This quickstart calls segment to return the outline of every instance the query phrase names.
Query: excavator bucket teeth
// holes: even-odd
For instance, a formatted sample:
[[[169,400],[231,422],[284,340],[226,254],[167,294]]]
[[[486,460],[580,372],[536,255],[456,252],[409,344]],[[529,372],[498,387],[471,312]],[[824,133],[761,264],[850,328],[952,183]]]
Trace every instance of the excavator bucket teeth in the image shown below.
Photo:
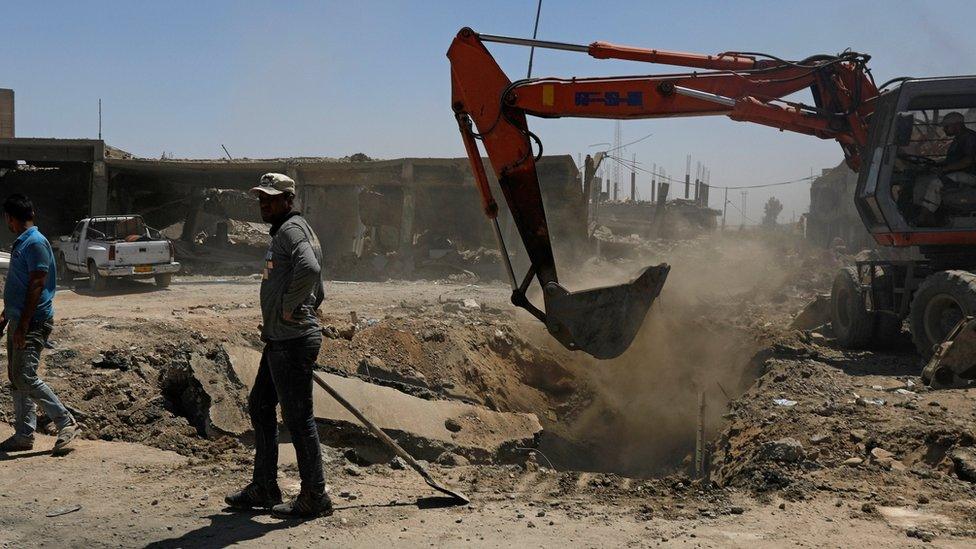
[[[575,292],[570,292],[557,283],[551,282],[545,286],[546,324],[549,332],[565,346],[570,349],[583,351],[599,359],[608,359],[617,357],[629,347],[641,326],[648,310],[661,291],[670,269],[668,264],[647,267],[636,279],[629,283]]]

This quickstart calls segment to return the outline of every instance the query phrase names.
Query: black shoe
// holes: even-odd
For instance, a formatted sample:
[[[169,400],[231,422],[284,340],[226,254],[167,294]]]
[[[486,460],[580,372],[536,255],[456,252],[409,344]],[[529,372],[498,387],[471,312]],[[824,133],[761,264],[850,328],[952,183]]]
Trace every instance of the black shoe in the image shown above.
[[[252,482],[240,491],[230,494],[225,497],[225,503],[232,508],[237,509],[246,509],[261,508],[268,509],[274,507],[282,502],[282,495],[277,483],[261,484]]]
[[[289,502],[276,505],[272,508],[272,516],[283,519],[306,518],[312,518],[331,515],[333,512],[333,505],[331,499],[327,493],[319,494],[302,491],[295,499]]]
[[[15,434],[0,443],[0,452],[13,452],[28,451],[33,449],[34,441],[33,435],[28,436]]]

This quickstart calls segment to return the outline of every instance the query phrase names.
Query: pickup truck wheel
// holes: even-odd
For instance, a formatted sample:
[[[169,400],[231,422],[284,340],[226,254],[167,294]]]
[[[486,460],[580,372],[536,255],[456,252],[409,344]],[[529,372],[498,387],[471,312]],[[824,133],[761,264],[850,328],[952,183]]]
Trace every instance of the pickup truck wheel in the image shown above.
[[[88,267],[90,287],[93,291],[98,292],[104,291],[107,286],[107,279],[99,274],[94,262],[89,262]]]
[[[158,274],[154,277],[156,285],[161,288],[166,288],[171,284],[172,280],[172,274],[167,273],[165,274]]]

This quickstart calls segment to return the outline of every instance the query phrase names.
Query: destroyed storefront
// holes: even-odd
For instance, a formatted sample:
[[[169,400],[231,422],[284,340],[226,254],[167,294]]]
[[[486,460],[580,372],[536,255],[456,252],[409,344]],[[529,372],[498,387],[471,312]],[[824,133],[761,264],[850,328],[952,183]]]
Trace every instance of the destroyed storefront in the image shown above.
[[[0,137],[0,185],[4,197],[17,192],[31,197],[36,209],[36,223],[49,235],[68,234],[76,222],[90,211],[92,190],[104,173],[104,158],[113,151],[100,140],[74,139],[51,139]],[[9,249],[15,236],[5,230],[0,232],[0,248]]]

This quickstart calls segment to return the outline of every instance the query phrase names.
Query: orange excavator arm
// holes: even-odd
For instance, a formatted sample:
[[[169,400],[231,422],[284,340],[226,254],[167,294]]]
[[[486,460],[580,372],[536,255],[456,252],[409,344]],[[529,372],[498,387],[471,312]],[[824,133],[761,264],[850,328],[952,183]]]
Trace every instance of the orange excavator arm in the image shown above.
[[[512,301],[546,323],[549,332],[568,348],[583,350],[599,358],[611,358],[625,351],[633,339],[663,285],[670,268],[665,264],[647,267],[632,283],[572,293],[559,284],[535,163],[542,150],[541,141],[529,130],[525,116],[627,119],[715,115],[839,141],[851,168],[858,169],[860,148],[867,140],[867,122],[878,92],[866,68],[867,56],[849,51],[836,56],[817,56],[795,62],[749,53],[695,54],[646,49],[596,42],[587,46],[480,34],[466,27],[458,33],[447,54],[451,64],[454,111],[486,213],[492,221],[513,291]],[[708,71],[683,74],[594,78],[544,78],[510,81],[485,46],[485,41],[582,52],[601,59],[621,59],[704,69]],[[483,145],[532,264],[520,284],[513,272],[497,221],[497,210],[477,142]],[[544,311],[531,304],[524,294],[534,278],[543,288]],[[815,105],[809,106],[782,99],[804,89],[812,90]]]

